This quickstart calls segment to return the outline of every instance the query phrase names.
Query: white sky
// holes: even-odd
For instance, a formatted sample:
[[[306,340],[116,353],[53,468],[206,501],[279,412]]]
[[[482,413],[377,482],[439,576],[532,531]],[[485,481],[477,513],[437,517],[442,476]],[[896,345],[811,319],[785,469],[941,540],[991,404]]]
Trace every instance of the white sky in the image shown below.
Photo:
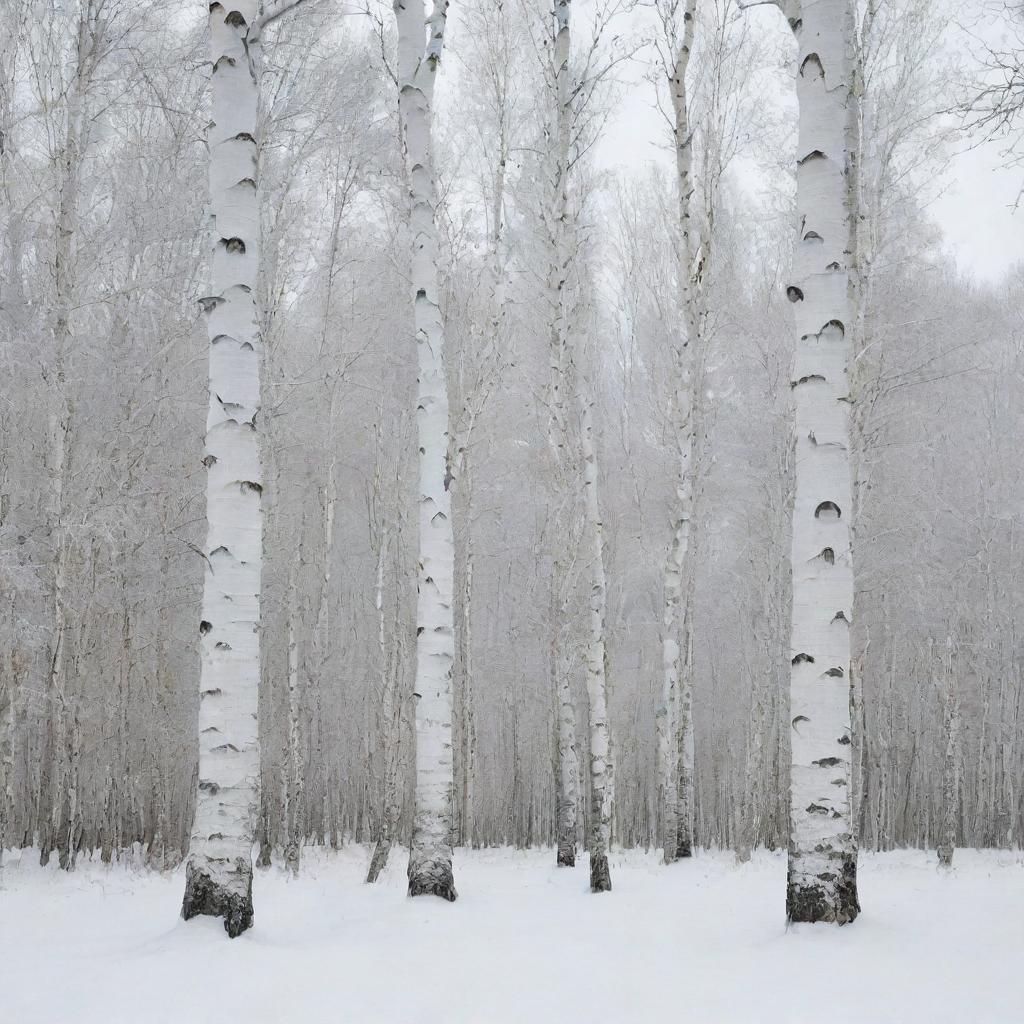
[[[1001,147],[993,142],[963,153],[954,159],[947,175],[950,185],[933,206],[932,215],[945,234],[947,247],[954,256],[960,269],[973,275],[979,280],[996,281],[1015,262],[1024,261],[1024,203],[1017,212],[1013,209],[1024,182],[1024,167],[1004,168]]]

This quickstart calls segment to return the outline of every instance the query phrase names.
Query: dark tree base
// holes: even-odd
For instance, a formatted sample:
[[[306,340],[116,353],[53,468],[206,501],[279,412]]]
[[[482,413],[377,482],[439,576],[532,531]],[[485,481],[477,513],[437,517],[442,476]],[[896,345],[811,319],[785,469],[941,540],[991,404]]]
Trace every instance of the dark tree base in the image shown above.
[[[292,840],[286,844],[284,852],[284,860],[286,866],[294,876],[298,876],[300,870],[301,854],[301,847],[296,841]]]
[[[612,891],[612,887],[608,860],[606,854],[590,854],[590,887],[592,892],[596,893]]]
[[[676,854],[676,858],[688,858],[692,857],[692,846],[689,840],[678,843]]]
[[[410,864],[408,893],[410,897],[425,895],[432,895],[437,896],[449,902],[454,902],[457,898],[451,865],[430,865],[430,870],[415,872]]]
[[[187,868],[186,887],[182,908],[182,917],[186,920],[202,915],[223,918],[224,926],[229,937],[235,938],[252,926],[254,918],[252,896],[252,875],[250,866],[240,859],[235,867],[237,871],[248,876],[247,892],[244,897],[229,891],[216,883],[190,863]]]
[[[562,867],[575,867],[576,857],[575,845],[562,845],[560,844],[557,851],[557,866]]]
[[[843,860],[840,876],[836,879],[823,879],[828,884],[797,887],[793,882],[791,871],[787,886],[787,919],[794,923],[835,923],[841,925],[853,922],[860,912],[857,891],[856,860],[853,856]]]
[[[379,839],[376,844],[372,856],[366,879],[367,884],[376,882],[380,874],[386,865],[389,856],[391,845],[390,841],[383,839]]]
[[[256,862],[256,867],[262,869],[271,867],[272,861],[272,852],[270,844],[264,840],[260,844],[259,853]]]

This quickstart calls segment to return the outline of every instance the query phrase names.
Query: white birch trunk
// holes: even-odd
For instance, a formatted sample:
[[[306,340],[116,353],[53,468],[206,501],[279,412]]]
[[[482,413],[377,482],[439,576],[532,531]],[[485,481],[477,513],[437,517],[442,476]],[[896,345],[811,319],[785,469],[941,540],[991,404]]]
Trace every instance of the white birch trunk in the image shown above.
[[[460,475],[466,494],[465,510],[466,514],[463,568],[463,590],[461,606],[463,683],[460,713],[460,725],[462,748],[461,810],[460,814],[461,840],[464,845],[472,844],[473,816],[473,780],[476,736],[474,715],[472,622],[474,579],[474,559],[472,529],[472,494],[471,467],[467,450],[462,457],[463,471]]]
[[[960,709],[953,663],[953,641],[949,637],[944,667],[943,708],[943,721],[945,745],[943,766],[942,817],[940,840],[937,853],[940,864],[947,869],[952,866],[955,849],[959,806],[959,751]]]
[[[434,0],[430,18],[425,20],[422,0],[394,0],[398,37],[399,107],[411,197],[412,277],[416,339],[419,367],[417,409],[420,492],[416,686],[416,798],[408,875],[410,895],[433,894],[453,902],[456,897],[452,868],[453,799],[452,676],[454,660],[454,546],[451,510],[449,447],[449,402],[443,350],[444,336],[438,289],[438,239],[432,148],[432,100],[435,79],[442,52],[447,0]]]
[[[557,491],[566,490],[566,450],[567,428],[565,406],[566,338],[567,329],[566,290],[569,262],[567,236],[569,228],[568,181],[571,122],[570,99],[570,0],[560,0],[556,6],[555,67],[555,121],[556,159],[550,209],[546,211],[550,257],[548,284],[550,312],[549,332],[550,388],[550,414],[548,424],[548,441],[551,451]],[[564,531],[556,528],[554,540],[551,658],[552,681],[557,703],[557,865],[574,867],[579,824],[580,777],[575,710],[567,663],[562,650],[567,560],[564,556]]]
[[[400,652],[389,652],[386,617],[384,606],[385,567],[389,533],[387,522],[381,523],[377,538],[378,543],[375,600],[378,624],[378,655],[381,668],[381,703],[380,718],[383,759],[382,813],[379,829],[366,880],[369,884],[375,882],[386,865],[397,830],[401,809],[399,788],[401,728],[401,703],[398,687],[401,662]]]
[[[656,712],[656,753],[658,768],[659,839],[662,847],[664,864],[675,861],[677,829],[676,806],[676,759],[674,739],[674,720],[673,707],[675,696],[673,690],[670,698]]]
[[[557,846],[556,861],[559,866],[575,867],[577,835],[579,826],[579,802],[580,782],[576,730],[576,716],[568,670],[563,660],[559,642],[561,617],[552,625],[551,660],[554,692],[556,696],[558,789],[557,796]],[[553,609],[558,616],[564,615],[564,603],[553,600]]]
[[[3,801],[0,807],[0,867],[5,847],[15,847],[14,822],[18,807],[16,781],[15,752],[16,731],[20,692],[22,658],[20,645],[14,644],[4,657],[3,685],[0,689],[0,769],[2,773]],[[11,622],[13,627],[16,614],[12,600]]]
[[[691,597],[687,599],[683,632],[683,649],[678,697],[678,715],[676,725],[678,770],[678,782],[676,812],[677,835],[676,856],[681,859],[691,857],[693,843],[694,741],[692,715],[692,635],[689,628],[689,615],[694,603]]]
[[[659,736],[660,789],[663,857],[666,864],[677,858],[680,822],[679,813],[679,733],[681,723],[680,674],[681,657],[680,632],[682,611],[684,562],[688,545],[689,519],[689,474],[686,458],[679,458],[680,469],[676,487],[677,507],[670,550],[665,564],[663,583],[662,664],[663,690],[663,714],[658,727],[664,732],[664,737]]]
[[[593,400],[578,370],[573,381],[581,424],[580,451],[589,578],[588,633],[585,654],[590,734],[590,774],[592,806],[589,841],[591,891],[610,891],[611,883],[608,856],[610,847],[614,785],[607,701],[605,630],[606,598],[602,521],[598,488],[598,467],[592,415]],[[551,419],[548,430],[558,468],[562,467],[567,436],[564,396],[574,362],[566,292],[571,259],[570,242],[569,178],[572,123],[571,38],[571,0],[556,0],[554,50],[556,163],[548,228],[551,251],[549,286],[551,309]],[[574,728],[568,684],[559,666],[559,755],[562,808],[559,815],[559,862],[565,862],[562,849],[572,811],[571,760],[576,745],[571,741]]]
[[[790,921],[850,923],[859,913],[856,879],[857,845],[851,807],[850,627],[853,601],[853,572],[850,540],[851,492],[849,385],[854,309],[850,284],[856,237],[853,225],[856,101],[853,91],[854,20],[850,0],[808,1],[789,19],[798,43],[799,137],[797,159],[798,235],[788,296],[796,307],[797,339],[794,379],[796,463],[792,548],[793,602],[791,645],[791,701],[792,737],[791,816],[787,906]]]
[[[201,913],[221,917],[232,938],[250,927],[253,921],[251,852],[258,795],[257,701],[260,671],[259,631],[262,552],[261,468],[258,442],[261,344],[256,299],[259,234],[256,143],[259,57],[258,0],[235,0],[230,9],[215,1],[210,8],[213,119],[209,130],[211,208],[214,230],[212,295],[204,301],[210,340],[210,398],[206,440],[208,530],[202,619],[199,730],[200,751],[198,793],[182,913],[186,919]]]
[[[299,874],[302,840],[302,828],[300,820],[303,788],[303,768],[301,754],[301,696],[299,676],[299,649],[295,625],[297,614],[295,598],[295,582],[293,578],[289,586],[287,638],[287,656],[288,727],[287,742],[288,762],[287,769],[285,817],[286,834],[284,856],[286,866],[294,875]]]
[[[665,65],[673,108],[673,138],[676,170],[678,250],[676,257],[678,300],[683,323],[673,339],[673,384],[672,423],[677,462],[677,471],[671,539],[663,573],[662,657],[663,698],[670,741],[664,745],[660,759],[662,840],[665,863],[692,854],[692,772],[693,746],[691,712],[692,679],[686,645],[689,634],[689,613],[692,603],[686,590],[694,571],[691,539],[697,438],[694,421],[696,373],[702,323],[700,286],[694,275],[694,264],[700,241],[693,219],[693,132],[690,116],[687,77],[694,44],[697,0],[665,0],[656,6],[664,35]]]
[[[610,851],[614,782],[607,695],[605,628],[607,590],[604,566],[603,529],[598,490],[598,468],[590,396],[580,393],[582,429],[582,455],[585,517],[590,541],[590,585],[588,638],[586,648],[586,669],[589,710],[590,742],[590,776],[593,804],[590,841],[590,883],[592,892],[611,891],[611,883],[608,856]],[[577,383],[578,393],[584,387],[581,381]]]
[[[749,736],[745,762],[745,776],[743,782],[743,802],[737,846],[737,863],[748,862],[759,835],[761,820],[761,782],[764,776],[763,762],[767,721],[763,696],[764,684],[760,678],[755,678],[752,683],[751,705],[749,720]]]

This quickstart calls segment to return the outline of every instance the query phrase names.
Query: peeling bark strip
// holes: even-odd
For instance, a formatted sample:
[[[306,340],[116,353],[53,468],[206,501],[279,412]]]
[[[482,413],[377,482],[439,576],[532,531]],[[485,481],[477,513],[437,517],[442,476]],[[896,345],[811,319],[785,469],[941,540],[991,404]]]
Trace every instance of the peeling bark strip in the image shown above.
[[[441,59],[448,0],[434,0],[430,17],[425,19],[423,0],[393,0],[398,36],[399,111],[402,125],[409,185],[415,332],[419,368],[417,404],[420,497],[416,664],[416,776],[414,821],[408,873],[410,896],[433,894],[453,902],[456,897],[452,866],[452,846],[454,773],[452,740],[454,640],[454,555],[449,466],[449,403],[443,351],[444,337],[438,290],[438,240],[432,149],[432,99],[437,70]]]
[[[852,322],[851,264],[854,251],[854,179],[856,100],[853,91],[854,18],[850,0],[805,0],[798,18],[789,18],[799,46],[797,85],[799,120],[797,173],[799,232],[788,294],[794,303],[798,335],[793,390],[795,404],[796,468],[792,547],[793,591],[791,689],[792,743],[791,822],[787,899],[787,916],[794,922],[853,922],[859,911],[856,880],[857,848],[851,810],[850,707],[849,678],[853,583],[850,537],[849,374],[852,352],[848,327]]]
[[[261,471],[258,438],[261,347],[255,301],[259,234],[256,133],[258,96],[258,0],[232,0],[227,7],[215,1],[210,7],[212,121],[209,132],[209,183],[213,228],[212,295],[202,301],[209,332],[209,405],[206,442],[208,528],[201,633],[198,791],[182,913],[186,919],[202,914],[222,917],[229,936],[235,937],[253,924],[251,851],[258,798],[257,698],[260,672],[259,632],[262,549]]]

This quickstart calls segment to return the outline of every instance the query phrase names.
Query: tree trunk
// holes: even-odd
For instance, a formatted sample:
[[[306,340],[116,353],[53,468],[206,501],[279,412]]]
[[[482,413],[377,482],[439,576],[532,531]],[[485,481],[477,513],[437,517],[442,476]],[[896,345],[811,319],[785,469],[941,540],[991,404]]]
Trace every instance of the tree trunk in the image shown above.
[[[856,101],[853,91],[853,11],[849,0],[822,0],[804,5],[790,20],[799,48],[797,83],[800,123],[797,162],[798,236],[788,297],[795,305],[798,337],[793,385],[796,420],[796,470],[792,544],[793,604],[791,646],[792,778],[787,915],[794,922],[853,922],[859,911],[856,880],[857,844],[851,810],[850,626],[853,600],[853,573],[849,526],[851,507],[849,380],[852,328],[851,265],[855,248],[854,213]]]
[[[589,395],[580,394],[582,427],[582,447],[584,502],[590,545],[590,579],[589,626],[586,650],[586,664],[590,733],[590,775],[593,813],[590,840],[590,878],[592,892],[611,891],[611,884],[608,856],[610,851],[614,782],[610,730],[608,719],[605,634],[606,596],[603,543],[603,524],[599,504],[597,459],[591,410],[592,401]],[[577,390],[582,388],[582,382],[577,382]]]
[[[467,451],[463,457],[464,471],[462,475],[466,497],[465,544],[463,566],[463,592],[461,606],[462,630],[462,697],[460,711],[460,734],[462,746],[460,797],[461,806],[459,815],[462,845],[471,845],[473,830],[473,800],[476,734],[474,712],[472,612],[473,608],[474,572],[474,559],[472,529],[472,486],[469,455]]]
[[[210,8],[213,119],[210,129],[210,199],[214,225],[213,294],[203,301],[210,338],[209,378],[210,396],[206,443],[208,529],[201,634],[198,791],[182,912],[186,919],[202,914],[222,917],[229,936],[238,936],[253,922],[251,855],[259,773],[257,710],[260,669],[259,633],[262,554],[261,466],[258,440],[260,397],[260,341],[256,303],[259,227],[256,144],[259,61],[258,0],[236,0],[229,10],[217,1]]]
[[[752,683],[752,689],[749,722],[749,736],[746,755],[739,832],[737,838],[737,862],[742,863],[748,862],[759,837],[761,817],[760,787],[764,776],[763,766],[765,733],[767,726],[763,694],[765,684],[756,676]]]
[[[561,568],[556,566],[553,583],[550,659],[553,691],[556,699],[557,731],[557,810],[556,861],[559,866],[574,867],[575,863],[579,816],[579,797],[580,783],[576,733],[576,715],[568,669],[563,659],[560,640],[565,609],[564,603],[557,595],[562,573]]]
[[[570,55],[569,0],[561,0],[556,6],[555,69],[555,133],[557,147],[550,208],[546,212],[549,252],[548,270],[550,391],[548,438],[557,493],[567,491],[567,430],[565,398],[567,317],[566,292],[569,263],[567,236],[569,228],[568,181],[571,126],[569,64]],[[562,648],[566,611],[567,568],[564,556],[564,532],[556,527],[553,542],[555,550],[553,561],[550,668],[557,709],[557,865],[574,867],[580,816],[580,779],[575,710],[567,661]]]
[[[702,319],[702,294],[694,262],[701,238],[693,218],[693,139],[687,81],[696,28],[696,0],[687,0],[681,5],[669,3],[659,8],[667,52],[672,56],[665,68],[672,101],[678,231],[676,259],[677,288],[682,327],[674,336],[671,419],[677,466],[672,536],[664,567],[662,656],[663,666],[663,697],[671,739],[663,756],[661,816],[664,824],[665,863],[692,855],[693,743],[691,713],[692,680],[688,645],[694,556],[691,541],[697,449],[695,415]]]
[[[287,770],[285,824],[286,832],[284,856],[286,866],[295,875],[299,873],[303,835],[300,818],[303,788],[303,767],[301,753],[301,698],[299,674],[299,654],[296,630],[295,583],[294,578],[289,585],[287,637],[288,641],[287,691],[288,699]]]
[[[450,491],[448,390],[443,352],[444,334],[438,291],[438,237],[432,149],[432,101],[437,68],[441,59],[447,0],[434,0],[432,14],[425,24],[422,0],[394,0],[398,37],[399,107],[411,196],[412,276],[416,341],[419,367],[417,413],[420,494],[417,621],[416,714],[416,794],[412,841],[408,873],[410,895],[434,894],[452,902],[456,897],[452,867],[453,798],[452,675],[454,660],[454,549]]]
[[[387,523],[382,521],[376,534],[377,562],[375,604],[378,620],[378,652],[381,669],[381,746],[384,764],[382,795],[382,810],[375,847],[366,879],[368,883],[375,882],[386,865],[397,830],[401,811],[401,802],[399,794],[401,727],[401,702],[398,683],[400,677],[401,659],[398,652],[389,652],[386,619],[384,608],[384,573],[389,533]]]
[[[959,746],[960,712],[953,662],[952,637],[948,642],[944,669],[943,718],[945,746],[943,767],[942,820],[941,838],[938,847],[938,860],[944,868],[951,868],[955,849],[959,804]]]
[[[678,785],[676,810],[677,828],[676,858],[684,859],[692,856],[694,807],[694,752],[692,710],[692,641],[688,624],[692,599],[687,599],[686,624],[684,628],[684,651],[678,697],[677,742]]]

